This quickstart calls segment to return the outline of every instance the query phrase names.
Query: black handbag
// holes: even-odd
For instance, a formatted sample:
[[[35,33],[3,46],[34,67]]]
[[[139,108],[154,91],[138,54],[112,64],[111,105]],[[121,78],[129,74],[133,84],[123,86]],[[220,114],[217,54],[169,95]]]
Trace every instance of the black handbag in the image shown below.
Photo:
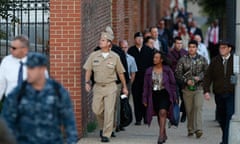
[[[131,123],[133,118],[132,115],[132,110],[128,100],[128,98],[121,98],[121,108],[120,113],[121,115],[120,120],[120,124],[122,127],[126,127],[127,126]]]

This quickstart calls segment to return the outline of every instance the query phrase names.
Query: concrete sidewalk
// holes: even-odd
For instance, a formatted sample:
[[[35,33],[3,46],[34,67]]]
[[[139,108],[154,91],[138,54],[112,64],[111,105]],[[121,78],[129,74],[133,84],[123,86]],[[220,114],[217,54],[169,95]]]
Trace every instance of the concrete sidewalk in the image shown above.
[[[185,123],[180,123],[179,127],[178,128],[172,127],[167,129],[168,140],[167,140],[166,144],[219,144],[221,140],[221,131],[219,126],[214,120],[215,116],[214,115],[215,107],[214,100],[210,100],[212,101],[205,101],[203,111],[203,130],[204,134],[203,135],[200,139],[196,139],[195,137],[187,137],[186,121]],[[136,126],[132,123],[129,127],[126,128],[126,131],[121,132],[117,133],[116,132],[117,136],[116,138],[112,138],[110,142],[112,144],[157,144],[158,134],[158,129],[159,129],[156,118],[155,116],[154,118],[151,126],[149,127],[145,125],[140,126]],[[99,136],[99,130],[97,130],[93,133],[90,133],[85,137],[80,140],[78,144],[101,144]]]

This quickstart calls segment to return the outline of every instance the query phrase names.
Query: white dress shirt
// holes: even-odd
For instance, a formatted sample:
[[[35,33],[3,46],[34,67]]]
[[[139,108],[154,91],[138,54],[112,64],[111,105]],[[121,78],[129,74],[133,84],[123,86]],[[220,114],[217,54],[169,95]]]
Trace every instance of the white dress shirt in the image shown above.
[[[6,97],[17,85],[18,78],[18,74],[20,66],[20,62],[21,60],[24,64],[26,62],[27,58],[28,57],[21,58],[23,59],[18,59],[12,56],[13,55],[7,55],[2,61],[0,67],[0,100],[1,100],[4,93],[5,93]],[[27,70],[25,64],[23,67],[23,80],[26,80],[27,76]]]
[[[216,27],[209,27],[206,33],[205,42],[206,47],[208,47],[208,42],[209,42],[213,43],[214,41],[214,34],[216,31],[216,41],[218,44],[219,40],[219,27],[218,26]]]
[[[208,65],[210,62],[209,55],[208,51],[206,47],[203,43],[199,43],[198,45],[198,49],[197,52],[200,56],[201,55],[206,58]]]
[[[154,48],[158,50],[159,52],[160,50],[161,44],[159,40],[157,39],[155,40],[154,41]]]

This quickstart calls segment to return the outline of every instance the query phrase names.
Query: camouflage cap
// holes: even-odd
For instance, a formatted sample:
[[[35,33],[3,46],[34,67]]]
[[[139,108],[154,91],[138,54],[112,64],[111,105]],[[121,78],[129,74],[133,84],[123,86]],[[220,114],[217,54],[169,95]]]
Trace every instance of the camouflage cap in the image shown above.
[[[47,66],[48,62],[48,60],[46,56],[46,55],[40,53],[32,52],[34,53],[29,53],[27,57],[27,59],[26,66],[29,67],[33,68],[34,67],[43,66]]]

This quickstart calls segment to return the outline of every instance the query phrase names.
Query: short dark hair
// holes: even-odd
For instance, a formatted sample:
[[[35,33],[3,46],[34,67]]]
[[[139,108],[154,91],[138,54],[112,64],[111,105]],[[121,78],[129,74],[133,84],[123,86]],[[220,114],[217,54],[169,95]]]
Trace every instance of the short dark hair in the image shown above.
[[[157,50],[155,51],[154,52],[154,56],[156,54],[160,54],[163,61],[162,64],[165,65],[171,65],[171,61],[167,58],[167,54],[161,51]]]
[[[174,42],[176,42],[178,39],[178,41],[182,41],[182,38],[178,36],[174,38]]]
[[[157,28],[159,27],[155,26],[152,26],[151,28],[150,26],[149,32],[153,31],[152,30],[152,29]]]
[[[17,37],[13,38],[13,41],[19,40],[22,44],[23,47],[28,48],[29,48],[30,45],[28,37],[23,35],[19,35],[21,36],[15,36]]]
[[[143,44],[144,43],[146,43],[151,39],[155,40],[154,39],[154,38],[150,36],[147,36],[144,40]]]
[[[188,43],[188,46],[191,44],[197,45],[195,46],[198,47],[198,42],[195,40],[190,40]]]

